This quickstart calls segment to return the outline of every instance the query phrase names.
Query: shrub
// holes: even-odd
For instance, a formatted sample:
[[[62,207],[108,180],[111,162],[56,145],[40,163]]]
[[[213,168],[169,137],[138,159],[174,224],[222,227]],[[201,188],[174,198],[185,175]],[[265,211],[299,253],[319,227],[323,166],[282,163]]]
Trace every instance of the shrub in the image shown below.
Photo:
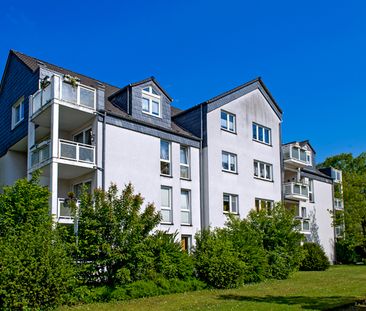
[[[315,243],[304,243],[303,247],[305,255],[304,259],[302,261],[300,266],[300,270],[305,271],[323,271],[329,268],[330,264],[328,259],[324,251],[321,246]]]
[[[233,288],[243,284],[246,265],[240,259],[240,253],[236,251],[226,231],[222,229],[216,229],[212,231],[208,229],[196,234],[196,247],[194,251],[195,266],[199,279],[207,284],[216,288]]]

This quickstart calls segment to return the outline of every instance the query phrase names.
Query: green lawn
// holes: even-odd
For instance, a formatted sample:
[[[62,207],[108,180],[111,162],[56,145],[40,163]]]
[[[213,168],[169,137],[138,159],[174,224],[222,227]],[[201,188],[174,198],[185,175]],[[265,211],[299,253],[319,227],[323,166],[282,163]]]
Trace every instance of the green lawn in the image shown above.
[[[362,299],[366,299],[366,266],[335,266],[324,272],[297,272],[290,279],[282,281],[269,281],[252,285],[247,285],[235,290],[208,290],[139,299],[123,302],[84,305],[71,308],[64,307],[57,311],[66,311],[77,310],[84,311],[88,310],[92,311],[143,310],[173,310],[264,310],[324,310],[347,304]]]

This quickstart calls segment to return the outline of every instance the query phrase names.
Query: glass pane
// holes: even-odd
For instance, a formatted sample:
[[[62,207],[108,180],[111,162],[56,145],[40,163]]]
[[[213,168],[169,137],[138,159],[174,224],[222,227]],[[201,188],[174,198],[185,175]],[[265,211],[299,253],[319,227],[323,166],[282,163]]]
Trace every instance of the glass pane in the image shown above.
[[[184,190],[182,190],[181,193],[181,209],[190,209],[189,204],[189,192]]]
[[[221,112],[221,128],[225,129],[229,128],[227,126],[227,113],[226,113],[222,111]]]
[[[295,147],[293,147],[292,150],[292,157],[296,159],[300,159],[300,153],[299,155],[300,151],[299,148]]]
[[[225,212],[229,212],[230,210],[229,195],[223,195],[223,209]]]
[[[43,88],[42,95],[42,105],[45,105],[51,98],[51,84],[49,84],[44,90]]]
[[[295,194],[301,194],[300,185],[295,184],[293,187],[293,190]]]
[[[152,113],[155,115],[159,115],[159,109],[160,111],[159,106],[159,102],[152,100]]]
[[[84,133],[82,132],[74,136],[74,141],[80,143],[84,143]]]
[[[271,169],[270,165],[266,165],[266,179],[270,179],[269,180],[271,179]]]
[[[180,163],[183,164],[188,164],[188,148],[186,147],[181,146],[180,149]]]
[[[260,201],[257,199],[255,199],[255,207],[257,212],[259,212],[260,208]]]
[[[171,210],[163,210],[165,209],[161,210],[162,219],[162,223],[163,222],[171,223],[172,221],[172,219],[171,214],[172,216]]]
[[[60,217],[64,217],[67,218],[71,217],[71,210],[69,206],[63,202],[60,202],[60,212],[59,210]]]
[[[192,223],[190,221],[190,212],[188,211],[181,211],[181,223],[186,224],[188,224]]]
[[[94,161],[94,156],[93,149],[91,148],[87,148],[80,145],[79,146],[79,160],[81,161],[93,163]]]
[[[262,163],[258,164],[260,165],[260,176],[261,178],[265,178],[265,170],[264,172],[265,168],[265,165]]]
[[[85,131],[85,137],[84,144],[86,144],[91,145],[92,143],[92,131],[91,129],[87,129],[89,130]]]
[[[33,113],[37,111],[41,108],[41,93],[39,93],[33,97]]]
[[[75,185],[74,186],[74,193],[76,198],[79,198],[82,192],[82,185],[84,184],[80,183]]]
[[[268,144],[270,144],[270,130],[268,129],[264,129],[265,135],[265,142]]]
[[[162,207],[166,207],[170,208],[171,207],[170,202],[170,188],[161,188],[161,205]]]
[[[92,187],[91,181],[87,181],[89,182],[85,182],[84,185],[86,189],[86,192],[91,195],[92,189],[91,185]]]
[[[238,212],[237,207],[237,196],[233,196],[231,197],[232,199],[232,213],[236,213]]]
[[[188,179],[189,177],[189,167],[181,165],[180,168],[180,177],[183,178],[184,178]]]
[[[36,150],[32,152],[31,159],[32,166],[33,166],[39,163],[39,159],[40,155],[38,150]]]
[[[228,154],[226,153],[222,153],[222,167],[223,169],[228,170],[229,168],[229,163]]]
[[[230,155],[230,170],[234,172],[236,172],[236,156],[232,155]]]
[[[229,115],[229,130],[231,131],[235,131],[235,119],[233,115]]]
[[[142,110],[146,112],[149,112],[149,100],[145,98],[142,98]]]
[[[263,141],[264,141],[263,136],[263,128],[262,127],[258,127],[258,140]]]
[[[181,242],[181,247],[183,251],[188,251],[189,249],[189,244],[188,237],[183,237],[182,235]]]
[[[258,162],[255,161],[254,164],[254,176],[257,176],[258,178]]]
[[[254,124],[252,125],[253,135],[253,139],[258,139],[257,136],[257,128],[256,124]]]
[[[304,150],[300,150],[300,160],[306,162],[306,151]]]
[[[170,158],[170,143],[166,141],[161,140],[160,147],[160,158],[168,161]]]
[[[90,108],[94,108],[94,91],[81,87],[80,88],[80,104],[84,106],[86,106]]]
[[[159,93],[153,88],[151,88],[151,90],[152,94],[157,95],[159,95]]]
[[[303,224],[303,230],[305,231],[309,231],[310,229],[310,225],[308,221],[304,221]]]
[[[161,174],[166,175],[170,175],[170,164],[169,162],[165,162],[161,161]]]
[[[69,102],[76,103],[77,101],[77,87],[73,87],[71,84],[64,82],[62,84],[62,99]]]
[[[150,87],[145,87],[147,88],[143,88],[143,91],[150,93]]]
[[[61,147],[60,156],[62,157],[76,160],[76,145],[67,144],[65,143],[61,143]]]

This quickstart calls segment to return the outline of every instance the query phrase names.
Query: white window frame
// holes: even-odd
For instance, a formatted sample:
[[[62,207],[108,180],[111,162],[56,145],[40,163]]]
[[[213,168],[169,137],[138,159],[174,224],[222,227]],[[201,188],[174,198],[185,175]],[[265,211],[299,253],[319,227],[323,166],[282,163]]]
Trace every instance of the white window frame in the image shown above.
[[[160,142],[160,174],[163,176],[172,176],[172,166],[171,155],[172,145],[170,141],[165,140],[161,139]],[[169,158],[168,160],[164,159],[161,158],[161,143],[164,142],[168,143],[169,150],[168,152]],[[164,174],[161,169],[161,164],[162,162],[170,164],[169,165],[169,174]]]
[[[267,181],[273,181],[273,165],[269,163],[263,162],[258,160],[254,160],[253,163],[254,172],[253,173],[255,178],[256,178]],[[261,177],[261,165],[263,165],[264,171],[264,177]],[[269,167],[270,176],[269,177],[271,178],[267,178],[267,167]]]
[[[315,202],[314,197],[314,181],[313,179],[309,179],[308,184],[308,193],[309,201],[310,203],[314,203]]]
[[[238,169],[237,167],[238,165],[237,155],[236,154],[225,151],[222,151],[222,171],[227,172],[233,173],[237,173]],[[225,169],[223,165],[223,156],[226,155],[228,156],[228,169]],[[234,158],[235,170],[231,170],[231,164],[233,164],[232,161],[232,157]]]
[[[13,104],[12,109],[12,124],[11,128],[13,129],[17,126],[22,122],[24,121],[25,117],[25,109],[24,96],[23,96],[20,98]],[[19,107],[20,114],[20,118],[17,122],[16,120],[16,117],[17,109]]]
[[[272,146],[272,133],[271,128],[261,125],[255,122],[253,122],[252,125],[252,138],[254,141],[262,143],[269,146]],[[265,140],[265,130],[268,130],[269,132],[269,141],[268,144]],[[263,140],[260,140],[259,137],[259,132],[262,131],[262,136]],[[254,132],[255,130],[255,134],[254,136]]]
[[[267,213],[269,214],[271,213],[268,213],[268,208],[267,204],[269,203],[270,205],[270,209],[272,212],[274,205],[274,201],[272,200],[259,198],[255,198],[255,208],[258,213],[262,208],[262,202],[266,205]],[[258,205],[257,207],[257,203],[258,201]]]
[[[148,115],[161,118],[161,96],[159,95],[153,94],[152,89],[154,88],[151,86],[144,86],[142,90],[142,99],[144,99],[148,100],[149,104],[148,103],[149,110],[147,111],[144,110],[142,105],[141,107],[141,109],[144,114],[148,114]],[[159,108],[159,112],[158,114],[154,114],[153,111],[152,106],[153,108],[153,101],[159,102],[158,103]],[[145,91],[144,88],[148,88],[149,90],[150,91]],[[142,102],[141,101],[141,106],[142,104]]]
[[[223,208],[223,212],[226,214],[231,214],[238,215],[239,213],[239,196],[235,194],[225,193],[223,193],[223,202],[222,200]],[[227,196],[229,197],[229,211],[225,211],[224,208],[224,197]],[[233,212],[233,206],[232,206],[234,196],[236,199],[236,212]]]
[[[232,113],[228,112],[224,110],[221,110],[220,115],[220,126],[222,130],[227,131],[232,133],[236,133],[236,115]],[[222,114],[226,114],[226,127],[222,125],[221,121],[223,120],[222,118]],[[230,124],[229,119],[231,115],[233,118],[233,129],[230,129],[229,124]]]
[[[160,206],[161,211],[167,211],[169,212],[169,216],[170,220],[168,221],[164,221],[162,218],[161,223],[164,224],[173,224],[173,208],[172,203],[173,205],[172,196],[172,187],[168,186],[161,186],[161,192],[163,189],[168,190],[168,191],[170,206],[163,206],[161,201]],[[163,196],[160,193],[161,197]],[[160,200],[162,201],[161,198]]]
[[[92,179],[88,179],[78,182],[72,184],[72,191],[70,192],[73,192],[76,198],[75,186],[82,185],[82,188],[86,183],[90,183],[90,194],[92,194],[93,190],[92,186],[93,184]]]
[[[83,133],[83,140],[82,144],[87,145],[88,145],[90,144],[86,144],[86,132],[89,130],[91,130],[91,143],[90,145],[93,145],[93,131],[91,126],[90,126],[86,128],[83,128],[85,129],[79,131],[74,134],[73,135],[73,140],[75,143],[75,137],[82,133]]]
[[[181,216],[183,212],[184,213],[188,213],[189,215],[188,220],[189,218],[189,222],[187,223],[183,223],[182,220],[182,215],[181,218],[181,225],[188,225],[188,226],[192,225],[192,217],[191,200],[191,190],[187,189],[181,189]],[[188,194],[188,206],[186,208],[182,208],[182,193],[184,192]]]
[[[180,157],[180,168],[182,167],[186,167],[188,170],[188,176],[186,177],[182,177],[181,170],[180,171],[180,178],[182,179],[189,180],[191,176],[191,171],[190,162],[191,164],[190,155],[190,147],[185,145],[180,145],[180,153],[182,148],[187,150],[187,162],[189,163],[182,163]]]

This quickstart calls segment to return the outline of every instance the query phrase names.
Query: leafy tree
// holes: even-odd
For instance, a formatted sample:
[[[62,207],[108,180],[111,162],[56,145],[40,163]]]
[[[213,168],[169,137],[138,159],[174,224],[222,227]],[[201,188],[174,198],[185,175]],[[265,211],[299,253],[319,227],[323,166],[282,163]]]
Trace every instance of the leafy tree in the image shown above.
[[[0,309],[48,309],[65,302],[75,283],[73,264],[67,250],[58,235],[58,231],[53,229],[51,217],[49,213],[48,200],[49,194],[47,188],[39,186],[39,174],[37,171],[30,181],[23,179],[19,180],[12,186],[4,188],[4,193],[0,195]]]
[[[353,157],[352,154],[342,154],[327,158],[323,163],[319,164],[319,167],[327,167],[331,166],[342,171],[343,177],[343,188],[344,212],[342,213],[337,212],[334,218],[334,225],[345,224],[345,236],[348,246],[353,245],[353,249],[358,249],[358,253],[364,258],[366,258],[366,153],[362,153],[357,157]]]

